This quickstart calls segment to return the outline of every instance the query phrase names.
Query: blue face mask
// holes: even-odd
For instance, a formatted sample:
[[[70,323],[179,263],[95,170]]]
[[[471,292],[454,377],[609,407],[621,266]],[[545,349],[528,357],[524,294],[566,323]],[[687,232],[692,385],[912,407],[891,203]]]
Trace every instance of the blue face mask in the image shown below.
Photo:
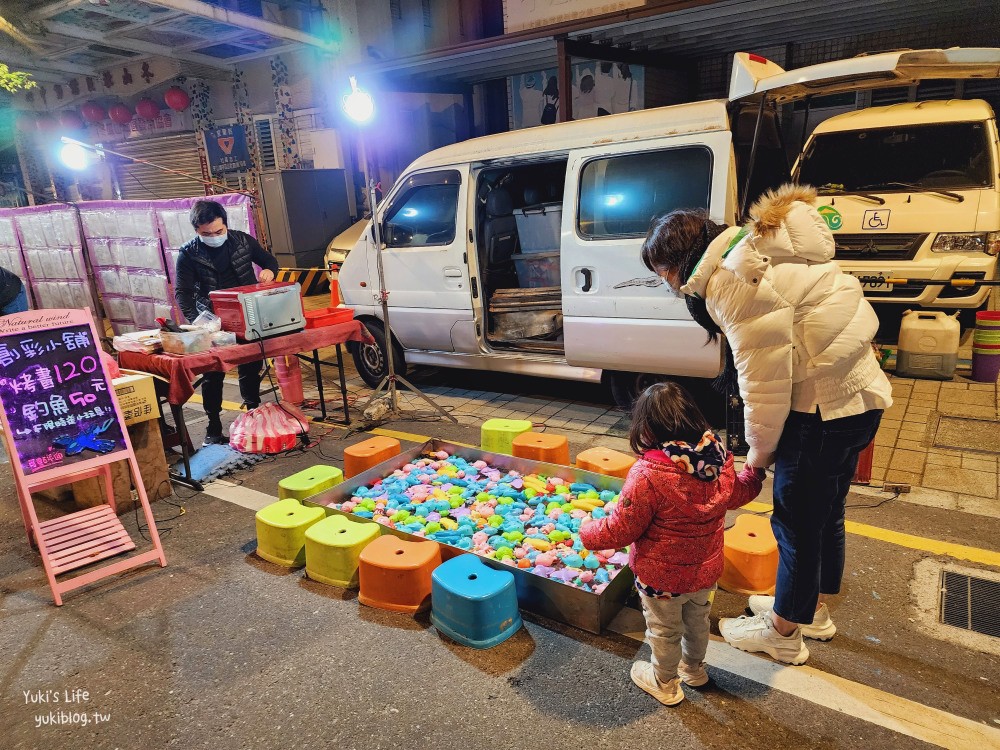
[[[684,296],[679,290],[674,288],[671,284],[667,278],[661,278],[662,285],[666,287],[673,294],[678,297]]]
[[[221,247],[226,242],[228,232],[218,236],[199,236],[199,239],[205,244],[210,247],[215,248]]]

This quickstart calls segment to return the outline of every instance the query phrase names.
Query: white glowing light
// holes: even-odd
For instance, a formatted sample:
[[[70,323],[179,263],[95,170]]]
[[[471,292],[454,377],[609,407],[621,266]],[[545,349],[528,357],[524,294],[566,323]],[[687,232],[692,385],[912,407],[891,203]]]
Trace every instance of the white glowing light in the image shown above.
[[[608,207],[614,207],[619,205],[624,202],[624,196],[621,194],[614,194],[605,196],[604,204]]]
[[[406,218],[412,218],[418,216],[418,211],[413,208],[406,208],[401,211],[401,215]]]
[[[83,170],[87,168],[89,164],[89,158],[86,149],[77,143],[66,143],[62,148],[60,152],[60,160],[68,167],[75,170]]]
[[[351,119],[360,124],[366,123],[373,117],[375,109],[374,105],[374,101],[370,94],[358,88],[355,77],[351,76],[350,80],[352,91],[343,98],[343,108],[345,112]]]

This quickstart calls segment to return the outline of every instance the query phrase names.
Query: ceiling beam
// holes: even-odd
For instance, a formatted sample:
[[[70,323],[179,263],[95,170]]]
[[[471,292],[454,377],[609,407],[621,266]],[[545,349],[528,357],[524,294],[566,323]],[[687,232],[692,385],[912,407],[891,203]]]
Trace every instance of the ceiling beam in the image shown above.
[[[464,84],[448,81],[429,79],[378,77],[375,82],[378,90],[401,93],[448,94],[463,95],[471,90],[471,84]]]
[[[31,13],[31,17],[36,20],[43,20],[54,16],[67,10],[83,5],[86,0],[58,0],[36,9]]]
[[[62,76],[77,76],[81,75],[93,77],[97,74],[88,67],[53,58],[49,58],[42,62],[37,59],[5,55],[5,59],[19,70],[30,73],[37,79],[51,81],[55,83],[62,82]],[[56,79],[51,76],[58,76]]]
[[[154,5],[217,21],[271,36],[290,42],[295,42],[318,48],[331,53],[337,52],[339,45],[294,28],[245,14],[210,5],[200,0],[145,0]]]
[[[85,40],[90,42],[134,52],[144,55],[155,55],[163,57],[179,59],[228,70],[228,64],[210,56],[187,52],[179,52],[168,46],[122,37],[114,37],[110,38],[100,32],[58,22],[49,22],[45,25],[52,32]]]
[[[265,50],[258,51],[226,59],[227,65],[236,65],[248,61],[271,56],[287,53],[300,48],[300,45],[294,44],[289,44],[271,48]]]
[[[616,46],[612,44],[604,44],[585,42],[572,39],[565,39],[565,51],[569,56],[587,60],[603,61],[665,69],[677,69],[689,66],[690,62],[685,62],[671,55],[663,53],[658,54],[646,51],[642,52]]]

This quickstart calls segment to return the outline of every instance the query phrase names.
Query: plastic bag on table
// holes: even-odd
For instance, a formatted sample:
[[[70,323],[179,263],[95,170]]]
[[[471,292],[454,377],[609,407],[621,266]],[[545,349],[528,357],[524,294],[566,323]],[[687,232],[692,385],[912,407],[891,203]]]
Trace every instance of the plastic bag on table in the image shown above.
[[[147,353],[153,353],[162,350],[162,343],[159,330],[146,330],[144,331],[137,331],[114,336],[112,344],[115,351],[131,351]]]
[[[304,415],[294,407],[270,402],[237,417],[230,427],[230,447],[245,453],[278,453],[295,447],[300,434],[308,433],[309,424]]]
[[[212,312],[205,310],[200,313],[190,325],[191,328],[198,328],[216,332],[221,330],[221,319]]]

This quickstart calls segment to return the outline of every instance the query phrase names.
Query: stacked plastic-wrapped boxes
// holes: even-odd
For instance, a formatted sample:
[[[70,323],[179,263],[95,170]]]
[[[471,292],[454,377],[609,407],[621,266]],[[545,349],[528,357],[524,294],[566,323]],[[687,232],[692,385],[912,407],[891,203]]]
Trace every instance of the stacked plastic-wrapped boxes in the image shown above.
[[[18,275],[22,280],[27,279],[27,273],[22,260],[19,240],[16,233],[13,216],[0,216],[0,266]]]
[[[98,206],[81,210],[94,271],[108,317],[116,334],[156,328],[155,317],[173,317],[173,306],[159,245],[153,208],[145,202],[120,201],[113,207]]]
[[[89,291],[83,252],[83,243],[74,209],[66,206],[38,206],[30,213],[15,214],[13,221],[20,239],[23,256],[37,305],[46,308],[73,308],[94,307],[94,302]]]

